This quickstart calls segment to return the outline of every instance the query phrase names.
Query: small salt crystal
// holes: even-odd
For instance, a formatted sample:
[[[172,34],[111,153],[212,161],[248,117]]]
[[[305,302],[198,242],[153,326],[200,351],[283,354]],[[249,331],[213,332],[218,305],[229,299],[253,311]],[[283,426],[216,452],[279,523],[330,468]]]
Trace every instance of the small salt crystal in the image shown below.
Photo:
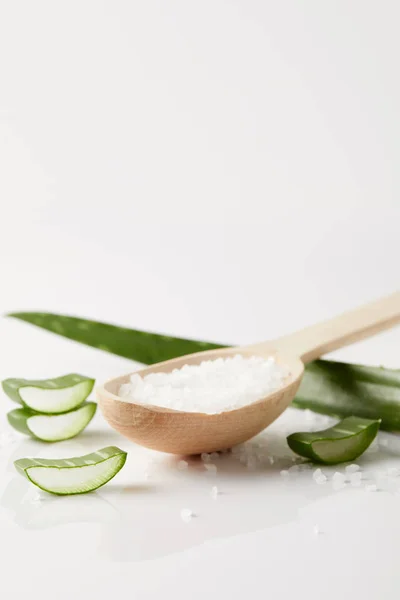
[[[335,472],[332,478],[332,485],[334,490],[336,491],[341,489],[345,487],[346,483],[346,479],[344,475],[343,474],[339,472]]]
[[[358,487],[361,485],[362,479],[362,473],[358,471],[359,472],[352,473],[349,478],[350,484],[354,487]]]
[[[315,525],[314,524],[313,531],[315,535],[319,535],[321,532],[318,526],[319,525]]]
[[[272,465],[274,464],[274,458],[273,456],[269,456],[268,459],[268,460],[271,466]]]
[[[360,470],[360,466],[356,464],[351,464],[345,468],[345,472],[348,474],[351,474],[356,472]]]
[[[191,521],[191,520],[194,515],[191,509],[182,509],[180,514],[183,521],[187,523]]]
[[[217,466],[211,463],[206,463],[205,462],[204,467],[208,473],[215,474],[217,473]]]
[[[216,460],[220,458],[220,456],[218,452],[212,452],[210,455],[210,459],[212,460]]]
[[[207,463],[211,461],[211,455],[207,453],[202,453],[201,456],[201,460],[205,463]]]
[[[213,486],[211,489],[211,495],[213,499],[216,499],[219,493],[219,491],[217,487],[218,486]]]
[[[378,490],[377,485],[373,484],[370,484],[365,486],[365,490],[368,492],[374,492]]]
[[[184,460],[180,460],[178,463],[178,470],[186,470],[188,467],[188,462]]]
[[[287,470],[291,473],[295,473],[300,471],[300,466],[298,465],[294,465],[292,466]]]
[[[316,469],[313,474],[313,478],[314,480],[318,485],[321,484],[325,483],[327,480],[327,479],[326,475],[322,473],[321,469]]]
[[[280,473],[281,476],[286,477],[289,475],[289,471],[287,470],[281,470]]]

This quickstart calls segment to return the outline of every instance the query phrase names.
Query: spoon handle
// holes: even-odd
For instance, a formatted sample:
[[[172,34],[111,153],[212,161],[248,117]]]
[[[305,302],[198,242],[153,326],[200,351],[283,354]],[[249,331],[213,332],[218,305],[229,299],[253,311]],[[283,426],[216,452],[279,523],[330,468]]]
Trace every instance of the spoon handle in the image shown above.
[[[299,356],[303,362],[307,363],[327,353],[368,337],[390,328],[400,322],[400,292],[396,292],[390,295],[368,304],[347,312],[327,321],[317,324],[276,340],[275,343],[278,348]]]

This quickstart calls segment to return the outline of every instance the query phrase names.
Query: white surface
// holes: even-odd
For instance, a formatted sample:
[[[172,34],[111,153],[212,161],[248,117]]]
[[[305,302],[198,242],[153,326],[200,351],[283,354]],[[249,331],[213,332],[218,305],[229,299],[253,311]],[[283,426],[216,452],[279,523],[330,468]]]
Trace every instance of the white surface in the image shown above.
[[[37,309],[70,313],[194,338],[243,343],[273,338],[399,287],[400,147],[397,1],[277,2],[214,0],[23,2],[1,4],[0,33],[0,239],[1,311]],[[99,414],[84,436],[58,445],[41,445],[18,436],[16,444],[0,448],[0,548],[3,595],[7,598],[76,598],[122,596],[138,598],[241,598],[249,594],[283,598],[354,598],[397,600],[400,580],[398,565],[400,522],[396,480],[381,484],[387,491],[372,493],[351,486],[334,493],[330,484],[318,487],[307,472],[283,478],[274,466],[252,472],[224,457],[214,477],[193,466],[179,472],[174,458],[154,455],[154,467],[147,466],[151,454],[129,444],[107,429]],[[131,370],[131,363],[5,319],[0,324],[0,376],[45,377],[76,371],[104,379]],[[25,455],[81,455],[113,442],[129,450],[129,462],[113,483],[89,497],[38,500],[36,491],[14,473],[11,460]],[[337,353],[345,359],[399,367],[399,329]],[[282,428],[298,427],[288,412],[268,435],[275,444],[283,440]],[[383,457],[374,456],[364,468],[381,470]],[[4,418],[12,404],[3,398],[1,431],[8,430]],[[179,512],[186,507],[197,516],[184,524]],[[399,466],[398,455],[383,456],[386,466]],[[213,484],[222,492],[215,501],[210,495]],[[66,578],[65,564],[77,566]]]

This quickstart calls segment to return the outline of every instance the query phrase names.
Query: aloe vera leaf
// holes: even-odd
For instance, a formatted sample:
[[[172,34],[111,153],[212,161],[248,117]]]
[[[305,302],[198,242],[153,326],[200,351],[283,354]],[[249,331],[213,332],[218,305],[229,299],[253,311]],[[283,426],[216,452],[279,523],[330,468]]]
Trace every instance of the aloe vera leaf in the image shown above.
[[[57,414],[67,412],[76,408],[82,404],[91,392],[94,386],[95,380],[78,374],[69,374],[57,378],[42,380],[36,380],[18,379],[12,378],[2,381],[2,386],[5,393],[14,401],[34,411],[49,414]]]
[[[145,364],[152,364],[188,354],[223,347],[218,344],[198,341],[146,332],[139,330],[121,327],[100,322],[68,316],[49,313],[18,312],[7,315],[16,318],[76,341]]]
[[[323,360],[318,360],[307,365],[303,379],[298,392],[293,402],[293,406],[341,418],[353,415],[370,419],[381,419],[381,429],[392,431],[400,430],[400,370],[366,366]]]
[[[115,446],[110,446],[84,456],[65,459],[49,459],[27,458],[15,460],[14,465],[18,472],[41,489],[50,493],[58,495],[69,495],[86,493],[99,488],[112,479],[121,469],[125,464],[127,453]]]
[[[289,446],[294,452],[315,462],[326,464],[337,464],[354,460],[364,453],[376,436],[379,429],[380,420],[373,420],[356,417],[347,417],[332,427],[322,431],[309,433],[310,432],[300,432],[294,433],[287,437],[287,441]]]
[[[8,413],[7,417],[10,424],[18,431],[45,442],[55,442],[73,438],[84,430],[92,419],[97,409],[97,404],[93,402],[88,402],[75,409],[66,413],[54,415],[43,414],[37,413],[26,408],[16,409]]]
[[[297,408],[308,409],[340,418],[353,415],[375,419],[382,418],[381,429],[392,431],[400,430],[400,371],[390,369],[357,365],[324,360],[318,360],[306,365],[304,377],[293,404]],[[54,314],[45,313],[23,312],[8,315],[75,340],[145,364],[149,364],[203,350],[227,347],[222,345],[167,337],[162,335],[124,328],[108,324]]]

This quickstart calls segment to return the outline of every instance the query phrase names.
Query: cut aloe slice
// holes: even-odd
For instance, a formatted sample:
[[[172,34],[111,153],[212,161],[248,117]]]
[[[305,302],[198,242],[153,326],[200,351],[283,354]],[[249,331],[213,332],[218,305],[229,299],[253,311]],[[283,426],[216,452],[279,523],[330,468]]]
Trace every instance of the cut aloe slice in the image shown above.
[[[309,433],[305,432],[294,433],[287,437],[287,441],[289,446],[294,452],[315,462],[326,464],[335,464],[354,460],[362,454],[369,446],[376,436],[379,429],[380,420],[372,420],[355,417],[347,417],[332,427],[322,431]]]
[[[7,379],[2,382],[4,392],[13,400],[34,411],[49,414],[58,414],[67,412],[76,408],[84,402],[92,390],[96,380],[77,374],[69,374],[58,378],[43,380],[11,379]]]
[[[58,415],[39,414],[26,408],[16,409],[8,413],[7,417],[9,422],[16,430],[46,442],[55,442],[69,439],[74,437],[84,430],[92,419],[97,409],[97,403],[89,402],[72,411]]]
[[[47,459],[27,458],[16,460],[14,464],[18,472],[26,477],[35,485],[47,492],[58,495],[69,495],[86,493],[99,488],[112,479],[121,469],[125,464],[127,453],[114,446],[110,446],[84,456],[65,459]]]

